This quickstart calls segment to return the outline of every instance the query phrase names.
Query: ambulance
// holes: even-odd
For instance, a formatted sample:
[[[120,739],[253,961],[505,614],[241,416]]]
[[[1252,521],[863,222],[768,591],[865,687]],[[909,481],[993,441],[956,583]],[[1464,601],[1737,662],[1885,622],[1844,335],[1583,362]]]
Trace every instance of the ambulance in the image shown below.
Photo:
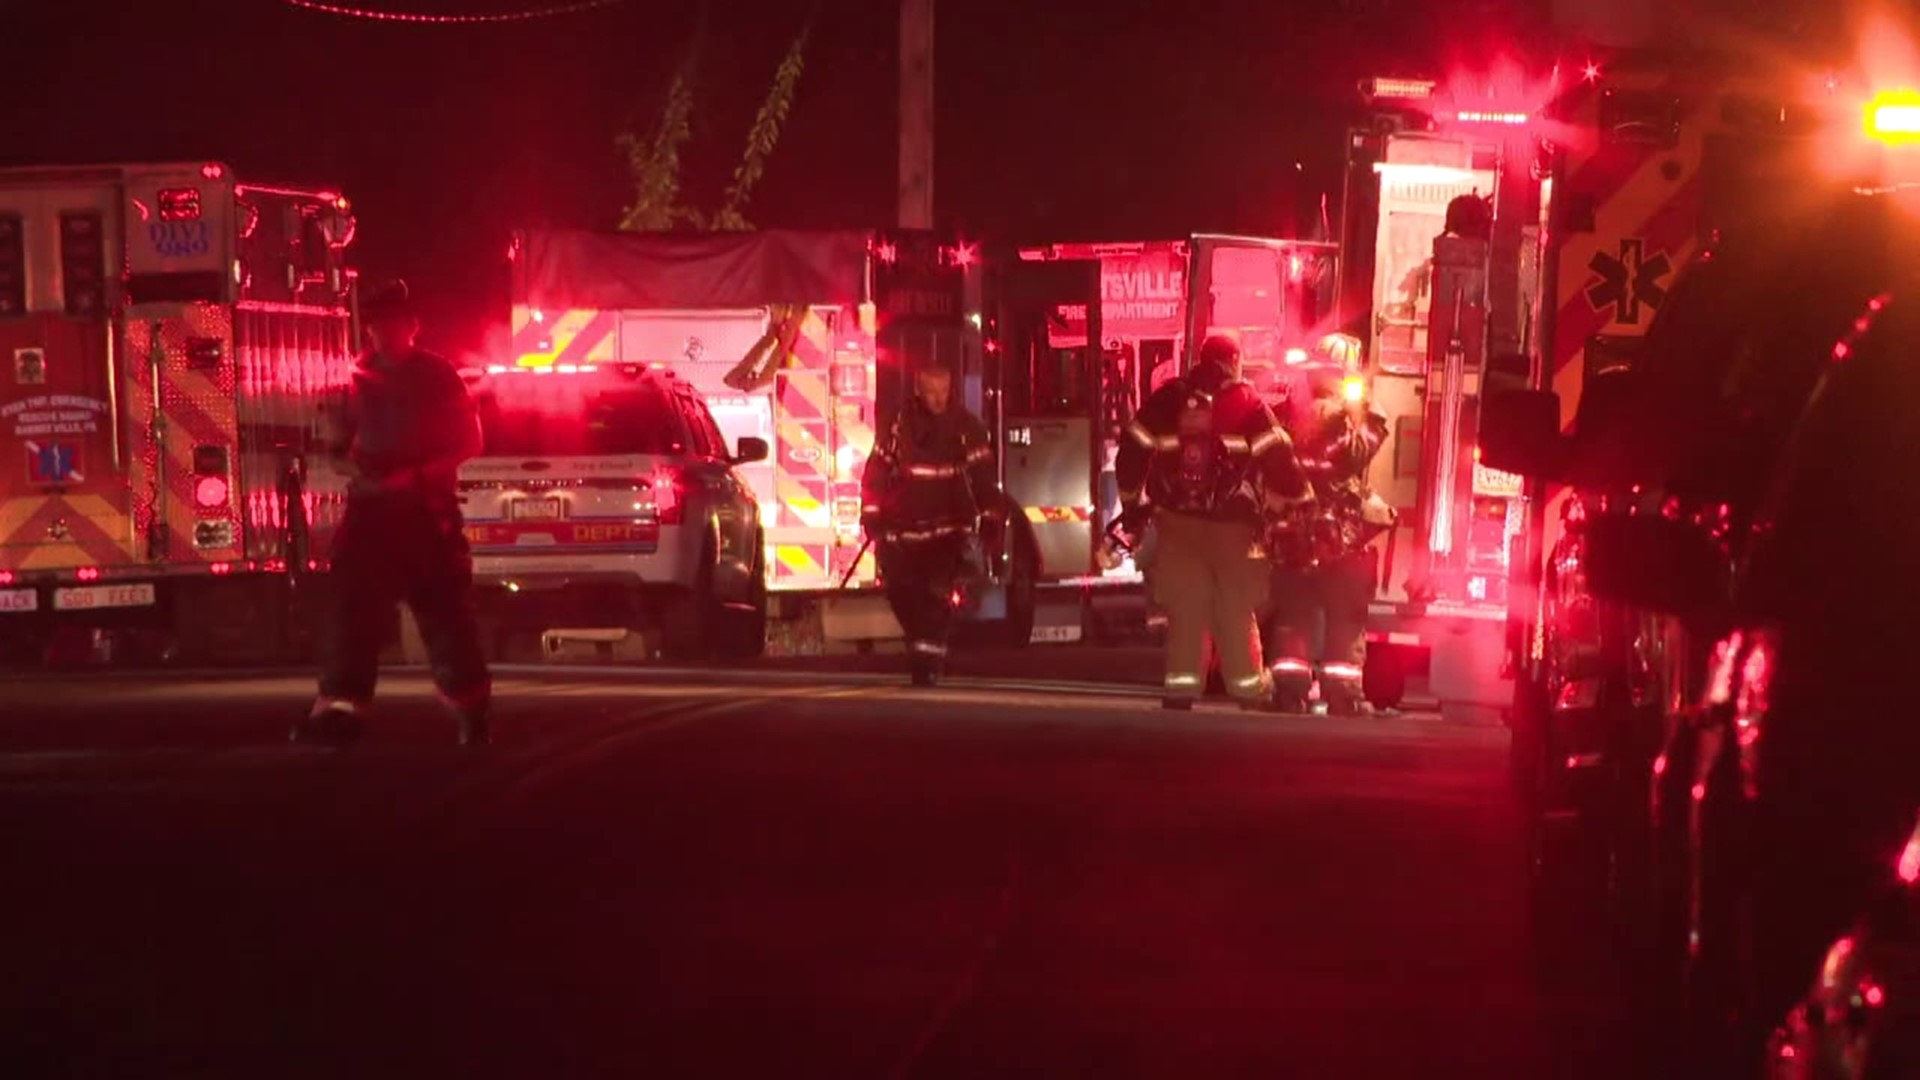
[[[318,457],[323,404],[346,389],[355,353],[354,275],[345,258],[356,232],[349,201],[336,190],[244,183],[222,162],[0,170],[0,635],[24,658],[41,656],[50,637],[64,626],[96,630],[102,647],[143,636],[164,654],[218,661],[296,655],[303,649],[305,585],[324,570],[346,483]]]

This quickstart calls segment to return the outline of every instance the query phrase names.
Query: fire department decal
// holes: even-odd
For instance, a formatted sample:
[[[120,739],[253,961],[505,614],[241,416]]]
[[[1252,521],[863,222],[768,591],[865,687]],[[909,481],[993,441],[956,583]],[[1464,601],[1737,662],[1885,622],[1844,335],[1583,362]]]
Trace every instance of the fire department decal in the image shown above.
[[[37,395],[0,406],[0,421],[9,427],[14,438],[24,440],[57,435],[79,436],[96,434],[101,430],[100,422],[107,409],[107,403],[99,399],[75,395]]]
[[[17,385],[43,385],[46,380],[46,368],[44,351],[38,348],[22,348],[14,350],[14,377]]]
[[[1641,321],[1643,307],[1649,313],[1659,309],[1667,293],[1663,283],[1671,274],[1673,269],[1666,252],[1647,255],[1644,238],[1632,237],[1620,240],[1618,255],[1597,251],[1587,266],[1597,279],[1585,289],[1588,302],[1597,313],[1612,307],[1612,323],[1637,326]]]
[[[48,442],[43,444],[29,441],[24,444],[28,460],[29,482],[36,485],[54,485],[83,482],[85,478],[81,470],[81,450],[76,444],[62,442]]]

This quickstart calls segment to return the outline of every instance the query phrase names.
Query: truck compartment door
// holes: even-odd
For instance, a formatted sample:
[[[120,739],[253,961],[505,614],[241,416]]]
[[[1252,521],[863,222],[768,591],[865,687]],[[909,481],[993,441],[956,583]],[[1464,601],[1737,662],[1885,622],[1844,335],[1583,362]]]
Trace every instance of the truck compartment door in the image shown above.
[[[1336,330],[1339,265],[1338,244],[1203,234],[1193,239],[1186,282],[1188,327],[1182,370],[1191,368],[1201,340],[1222,333],[1240,342],[1245,378],[1258,388],[1267,389],[1292,350],[1307,349],[1323,335]]]
[[[0,191],[0,572],[115,567],[134,559],[134,525],[128,479],[129,456],[120,425],[124,400],[115,381],[119,342],[112,317],[108,268],[121,264],[117,194],[110,184],[78,184]]]
[[[997,299],[1001,373],[1006,491],[1025,513],[1038,549],[1043,580],[1096,573],[1095,548],[1105,523],[1098,521],[1099,484],[1104,466],[1100,263],[1092,259],[1010,263],[1005,266]],[[1080,344],[1064,347],[1060,341],[1070,336]]]

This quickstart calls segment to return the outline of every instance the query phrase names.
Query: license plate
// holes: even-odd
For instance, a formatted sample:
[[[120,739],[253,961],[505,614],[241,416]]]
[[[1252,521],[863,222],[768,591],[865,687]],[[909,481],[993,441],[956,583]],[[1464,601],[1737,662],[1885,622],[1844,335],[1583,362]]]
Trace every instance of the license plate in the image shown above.
[[[509,519],[516,521],[558,521],[562,515],[561,500],[557,497],[514,500],[509,507]]]
[[[38,610],[38,592],[33,589],[18,589],[16,590],[0,590],[0,612],[18,613],[23,612],[32,612]]]
[[[1081,627],[1069,625],[1050,626],[1038,625],[1031,628],[1030,643],[1071,643],[1081,640]]]
[[[150,582],[137,584],[94,586],[57,589],[54,594],[54,609],[59,610],[76,610],[151,606],[155,604],[155,588]]]

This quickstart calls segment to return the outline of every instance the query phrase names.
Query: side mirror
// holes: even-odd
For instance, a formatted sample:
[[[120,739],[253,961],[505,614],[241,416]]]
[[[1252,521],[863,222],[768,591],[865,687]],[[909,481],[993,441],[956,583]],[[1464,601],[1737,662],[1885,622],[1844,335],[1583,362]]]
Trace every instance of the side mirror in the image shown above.
[[[1730,558],[1703,528],[1658,514],[1602,514],[1588,518],[1585,569],[1589,586],[1595,596],[1634,607],[1686,617],[1699,617],[1722,608],[1730,595],[1733,569]]]
[[[770,446],[766,440],[758,437],[746,436],[738,439],[736,452],[733,459],[733,464],[745,464],[766,460],[770,454]]]
[[[1556,392],[1536,390],[1506,390],[1489,393],[1481,403],[1479,425],[1480,460],[1489,468],[1537,479],[1557,480],[1566,463],[1567,445],[1560,428],[1560,401]]]

